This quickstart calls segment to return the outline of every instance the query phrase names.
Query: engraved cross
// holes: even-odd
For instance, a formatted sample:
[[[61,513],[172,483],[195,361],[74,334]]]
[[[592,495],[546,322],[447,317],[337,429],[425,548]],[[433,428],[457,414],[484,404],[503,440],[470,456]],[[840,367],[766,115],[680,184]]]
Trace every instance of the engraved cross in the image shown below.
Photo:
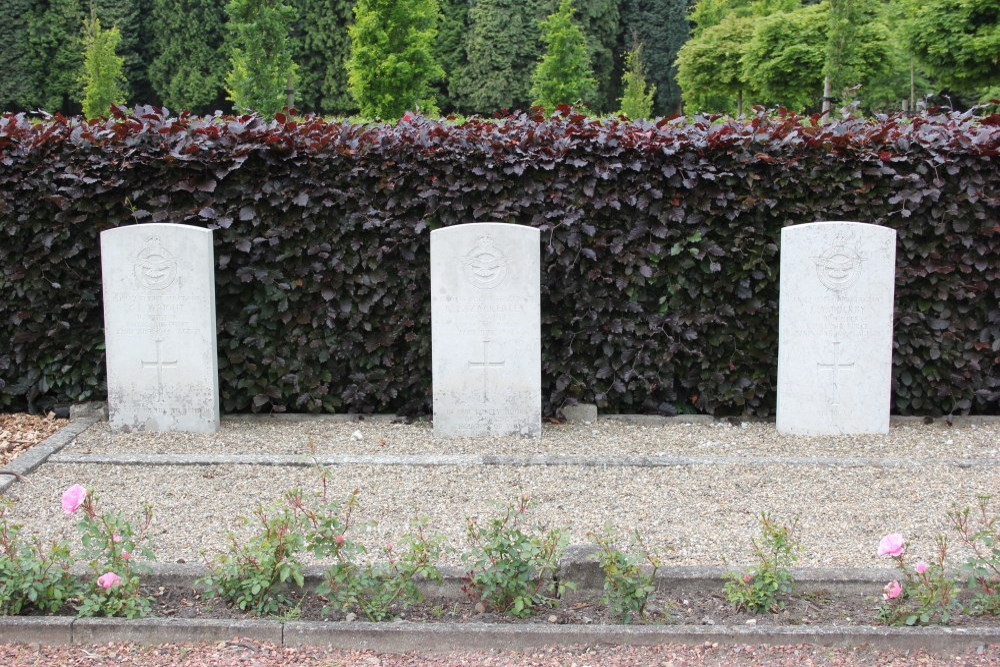
[[[468,361],[469,368],[481,368],[483,371],[483,396],[484,402],[487,398],[488,380],[488,367],[500,368],[505,365],[505,361],[489,361],[488,348],[489,339],[483,339],[484,353],[482,362]]]
[[[176,360],[172,361],[164,361],[161,356],[160,345],[163,339],[159,337],[155,339],[156,351],[156,361],[140,361],[143,368],[155,367],[157,374],[157,389],[158,397],[162,392],[162,371],[164,367],[171,368],[176,367],[178,362]]]
[[[854,362],[846,363],[840,363],[840,341],[833,341],[833,356],[832,363],[826,364],[817,362],[818,371],[831,371],[833,382],[832,391],[831,406],[838,406],[839,396],[839,372],[843,371],[852,370],[854,366]]]

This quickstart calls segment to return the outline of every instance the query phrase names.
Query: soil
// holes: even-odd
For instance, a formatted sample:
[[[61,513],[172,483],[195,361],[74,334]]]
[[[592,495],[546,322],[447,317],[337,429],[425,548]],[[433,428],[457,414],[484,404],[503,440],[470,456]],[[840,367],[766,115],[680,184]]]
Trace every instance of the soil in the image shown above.
[[[784,608],[771,613],[756,614],[735,609],[718,590],[687,591],[681,596],[661,594],[650,601],[644,616],[631,619],[632,624],[676,626],[683,625],[725,625],[788,626],[792,625],[859,626],[885,625],[878,618],[877,609],[882,601],[880,591],[864,595],[836,595],[824,589],[809,589],[787,599]],[[426,599],[423,603],[405,609],[393,608],[391,617],[414,622],[465,622],[507,624],[513,623],[596,624],[618,624],[624,621],[598,600],[581,599],[577,597],[553,608],[541,607],[525,619],[494,612],[471,598]],[[188,618],[252,619],[257,617],[189,588],[161,588],[149,592],[154,598],[153,615],[161,617]],[[310,594],[298,599],[273,618],[288,620],[322,621],[365,620],[364,616],[330,609],[326,598]],[[950,627],[1000,627],[1000,616],[957,613],[944,624]]]
[[[6,466],[21,453],[54,433],[68,424],[68,420],[56,418],[52,413],[46,416],[38,416],[19,413],[11,414],[0,413],[0,467]]]

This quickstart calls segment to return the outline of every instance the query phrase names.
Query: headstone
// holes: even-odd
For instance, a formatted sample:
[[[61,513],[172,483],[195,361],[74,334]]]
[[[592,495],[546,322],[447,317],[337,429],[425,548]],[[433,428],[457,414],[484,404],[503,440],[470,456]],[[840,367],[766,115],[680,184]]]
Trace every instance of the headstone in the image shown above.
[[[778,374],[777,395],[777,426],[778,432],[811,435],[887,433],[889,428],[896,231],[886,227],[854,222],[816,222],[781,229]]]
[[[540,233],[536,228],[500,223],[472,223],[431,231],[432,349],[434,434],[442,437],[508,435],[541,436],[540,259]]]
[[[103,285],[109,418],[112,431],[148,430],[153,431],[215,432],[219,427],[219,414],[213,244],[211,230],[176,224],[139,224],[101,232],[102,281]]]

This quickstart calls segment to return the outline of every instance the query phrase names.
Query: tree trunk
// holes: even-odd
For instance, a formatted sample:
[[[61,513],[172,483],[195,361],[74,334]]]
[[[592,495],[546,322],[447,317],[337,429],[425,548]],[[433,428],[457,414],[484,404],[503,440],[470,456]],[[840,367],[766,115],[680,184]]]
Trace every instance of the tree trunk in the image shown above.
[[[822,108],[822,112],[824,116],[824,121],[829,121],[832,108],[832,88],[830,76],[828,75],[824,77],[824,86]]]
[[[915,77],[914,60],[911,55],[910,62],[910,112],[915,114],[916,108]]]
[[[286,106],[293,109],[295,94],[293,74],[290,71],[287,76],[285,94],[286,92]]]
[[[737,116],[743,116],[743,93],[741,88],[737,93]]]

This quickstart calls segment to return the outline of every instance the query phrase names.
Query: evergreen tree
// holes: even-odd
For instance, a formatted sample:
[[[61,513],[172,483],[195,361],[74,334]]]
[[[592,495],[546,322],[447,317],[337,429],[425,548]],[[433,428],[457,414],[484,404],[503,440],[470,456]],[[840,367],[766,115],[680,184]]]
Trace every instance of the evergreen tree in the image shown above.
[[[597,86],[597,94],[594,100],[593,108],[599,112],[610,112],[616,109],[621,92],[621,62],[616,62],[615,51],[623,50],[621,42],[623,37],[620,10],[620,0],[574,0],[575,13],[574,22],[581,27],[585,36],[590,54],[590,60]],[[558,0],[548,0],[545,15],[552,14],[558,7]],[[619,70],[616,76],[616,66]]]
[[[226,10],[228,18],[227,37],[230,54],[230,68],[225,81],[228,97],[239,111],[254,111],[271,118],[287,104],[287,92],[290,80],[294,83],[295,70],[288,37],[290,26],[295,18],[295,10],[282,0],[229,0]]]
[[[158,31],[154,40],[154,57],[150,65],[149,77],[158,98],[173,111],[187,110],[197,113],[207,113],[221,108],[225,100],[223,85],[228,63],[223,51],[225,8],[216,0],[154,0],[153,19]]]
[[[626,55],[622,86],[623,94],[620,100],[620,114],[624,115],[633,120],[651,118],[655,88],[647,83],[645,68],[642,61],[642,49],[640,44],[636,44]]]
[[[550,112],[559,104],[571,104],[578,101],[592,102],[596,93],[596,84],[590,65],[586,39],[582,31],[573,21],[574,8],[572,0],[561,0],[558,10],[541,23],[542,40],[546,46],[546,51],[536,66],[532,80],[533,104],[544,107]]]
[[[466,54],[465,39],[469,26],[469,18],[470,0],[440,0],[441,16],[435,48],[435,55],[444,72],[444,77],[440,83],[438,97],[442,111],[462,111],[459,89],[460,85],[459,79],[466,64]]]
[[[31,60],[37,73],[32,106],[37,106],[52,112],[59,111],[68,114],[78,111],[77,102],[80,98],[79,75],[83,60],[83,50],[81,40],[81,29],[85,14],[78,0],[52,0],[30,19],[30,44]]]
[[[29,43],[29,24],[32,13],[32,0],[4,0],[0,5],[0,58],[4,64],[4,72],[0,79],[0,112],[7,110],[13,111],[27,109],[35,104],[35,88],[37,80],[37,70],[32,61]]]
[[[397,119],[407,111],[417,109],[425,113],[436,113],[437,109],[431,84],[445,73],[435,59],[433,46],[439,15],[437,0],[359,0],[355,8],[355,22],[349,31],[352,45],[348,68],[348,79],[351,91],[363,116],[370,118]]]
[[[298,16],[292,31],[293,60],[297,63],[298,81],[294,105],[299,109],[320,113],[346,115],[357,109],[348,87],[347,76],[347,63],[350,52],[349,24],[353,19],[353,2],[349,0],[293,0]]]
[[[659,115],[679,112],[681,104],[680,90],[677,83],[675,59],[680,48],[689,37],[688,14],[689,0],[623,0],[622,17],[625,32],[645,45],[644,54],[652,82],[656,88],[654,108]]]
[[[451,92],[458,94],[464,108],[472,112],[489,113],[505,108],[514,109],[526,109],[531,103],[530,87],[531,75],[540,50],[538,23],[540,0],[477,0],[469,12],[470,25],[466,40],[466,63]]]
[[[119,28],[102,29],[100,21],[95,15],[86,22],[83,41],[84,51],[82,76],[83,92],[82,107],[83,113],[88,119],[108,115],[111,104],[123,104],[125,100],[125,90],[127,83],[123,75],[124,59],[116,54],[116,49],[121,40]]]
[[[92,9],[105,28],[117,27],[122,38],[116,52],[124,59],[124,76],[127,81],[126,97],[132,104],[157,102],[149,77],[149,69],[154,53],[152,44],[155,31],[152,21],[154,0],[84,0],[84,9],[88,10]]]

